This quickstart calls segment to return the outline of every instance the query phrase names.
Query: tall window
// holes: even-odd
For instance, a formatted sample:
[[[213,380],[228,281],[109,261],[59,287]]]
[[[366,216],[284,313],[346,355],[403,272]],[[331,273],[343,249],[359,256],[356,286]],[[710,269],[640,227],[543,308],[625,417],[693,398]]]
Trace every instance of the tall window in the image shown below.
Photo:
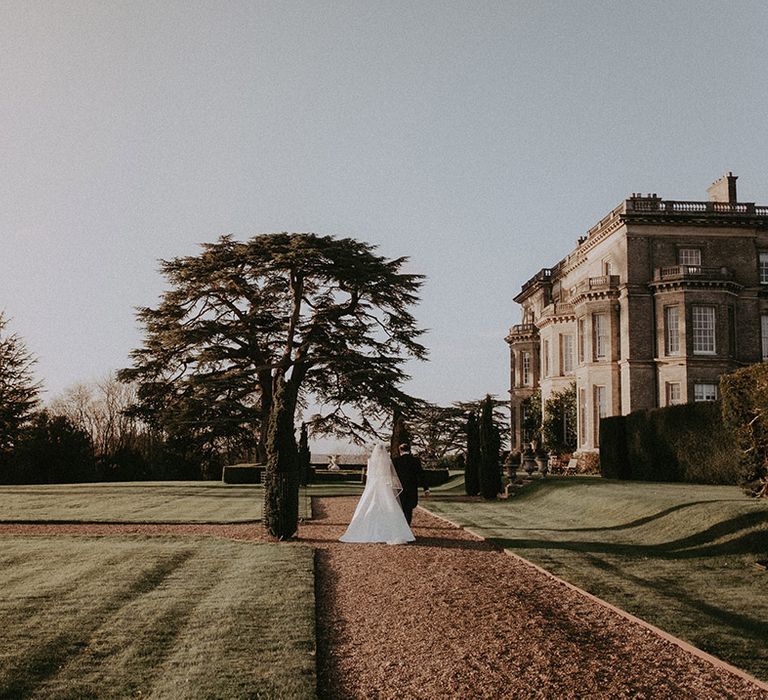
[[[664,311],[665,315],[665,347],[666,355],[678,355],[680,350],[679,335],[679,310],[678,306],[667,306]]]
[[[667,405],[676,405],[682,403],[681,396],[681,387],[680,383],[674,382],[673,383],[667,382],[666,385],[666,400]]]
[[[693,341],[693,350],[694,354],[715,354],[716,350],[715,341],[715,311],[714,307],[706,306],[692,306],[692,313]]]
[[[585,363],[586,351],[586,323],[584,318],[578,320],[578,360],[580,364]]]
[[[547,378],[550,374],[550,365],[549,344],[549,340],[544,340],[542,349],[543,353],[542,363],[543,365],[543,375]]]
[[[701,268],[701,253],[700,249],[692,248],[680,248],[678,251],[678,265],[696,268]]]
[[[602,263],[603,270],[603,274],[606,276],[611,276],[613,268],[612,263],[610,260],[603,260]]]
[[[595,352],[595,359],[603,359],[607,357],[609,348],[608,319],[607,314],[593,314],[593,328],[594,338],[593,340]]]
[[[605,417],[607,414],[607,391],[605,386],[594,386],[594,402],[593,406],[594,412],[594,446],[598,446],[599,444],[600,419]]]
[[[531,384],[530,352],[523,352],[521,356],[522,361],[521,374],[521,378],[523,386],[527,386]]]
[[[713,401],[717,399],[717,385],[713,383],[694,383],[694,401],[698,402],[703,401]]]
[[[760,284],[768,284],[768,252],[759,252],[759,262]]]
[[[574,369],[574,344],[572,335],[569,334],[561,336],[562,340],[562,368],[563,374],[569,375],[573,373]]]
[[[768,315],[761,315],[761,334],[762,356],[762,360],[768,360]]]

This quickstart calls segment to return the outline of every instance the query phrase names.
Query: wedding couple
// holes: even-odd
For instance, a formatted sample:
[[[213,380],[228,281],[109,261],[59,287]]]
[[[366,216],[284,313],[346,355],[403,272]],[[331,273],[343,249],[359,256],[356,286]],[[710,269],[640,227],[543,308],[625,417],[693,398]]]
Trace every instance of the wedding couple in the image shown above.
[[[416,540],[410,528],[412,513],[418,502],[418,486],[424,484],[424,474],[419,459],[411,454],[409,445],[399,445],[399,456],[392,461],[384,445],[377,445],[368,460],[366,484],[348,528],[340,540],[344,542],[385,542],[389,544],[403,544]],[[429,495],[429,490],[425,485],[424,490],[425,497]]]

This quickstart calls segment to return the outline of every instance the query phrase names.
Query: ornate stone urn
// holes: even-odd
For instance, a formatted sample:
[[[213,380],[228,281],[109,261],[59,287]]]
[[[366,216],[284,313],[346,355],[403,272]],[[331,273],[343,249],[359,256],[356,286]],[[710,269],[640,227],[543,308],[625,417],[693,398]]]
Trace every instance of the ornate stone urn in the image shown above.
[[[522,460],[522,468],[530,477],[537,468],[534,450],[529,445],[523,453]]]
[[[546,476],[549,470],[549,456],[543,449],[539,449],[535,455],[535,461],[536,465],[542,476]]]
[[[513,448],[508,455],[505,463],[507,476],[510,481],[514,481],[516,477],[516,473],[521,461],[521,454],[519,450]]]

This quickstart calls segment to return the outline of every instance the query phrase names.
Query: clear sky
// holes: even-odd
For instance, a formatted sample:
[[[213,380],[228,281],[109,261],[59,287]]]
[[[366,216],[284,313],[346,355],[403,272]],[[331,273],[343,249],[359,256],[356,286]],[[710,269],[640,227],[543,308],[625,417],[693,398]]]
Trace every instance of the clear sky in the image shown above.
[[[739,175],[739,200],[768,204],[768,2],[681,0],[518,2],[400,2],[132,1],[0,0],[0,304],[39,361],[37,370],[50,398],[72,383],[96,379],[128,363],[128,352],[142,341],[133,308],[155,303],[163,287],[157,260],[196,253],[199,244],[229,232],[238,238],[273,231],[304,231],[353,237],[377,244],[386,257],[411,256],[410,269],[428,275],[416,316],[426,329],[431,362],[411,365],[410,392],[441,404],[508,391],[507,329],[521,319],[512,298],[531,275],[569,253],[578,237],[632,192],[656,192],[663,198],[704,200],[707,186],[729,169]]]

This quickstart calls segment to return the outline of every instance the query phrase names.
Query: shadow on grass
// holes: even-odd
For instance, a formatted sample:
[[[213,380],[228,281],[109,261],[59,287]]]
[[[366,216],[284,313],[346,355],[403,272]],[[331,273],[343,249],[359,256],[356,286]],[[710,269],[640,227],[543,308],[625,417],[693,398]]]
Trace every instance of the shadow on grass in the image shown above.
[[[621,542],[608,542],[600,540],[561,540],[526,538],[492,538],[503,547],[513,549],[565,550],[586,553],[597,553],[616,554],[634,557],[653,557],[673,560],[690,558],[738,555],[764,555],[768,549],[768,511],[757,511],[740,515],[720,522],[693,535],[660,544],[649,545]],[[590,529],[598,535],[602,531],[608,531],[612,528]],[[726,537],[730,538],[721,542],[716,541]]]
[[[26,657],[14,668],[6,669],[6,680],[0,687],[0,698],[18,698],[30,696],[37,687],[54,676],[65,663],[88,647],[89,640],[105,619],[114,614],[123,606],[156,588],[195,554],[192,550],[177,553],[166,560],[158,562],[130,585],[126,591],[116,591],[101,605],[89,611],[87,621],[69,634],[58,634],[47,640]],[[167,622],[177,626],[177,632],[169,631],[166,644],[152,646],[152,656],[160,661],[170,650],[173,640],[180,630],[185,616],[191,613],[193,606],[184,606],[185,610],[179,607]],[[77,585],[77,581],[72,581],[72,589]]]
[[[630,581],[639,588],[650,591],[660,596],[672,599],[677,603],[681,603],[715,620],[720,624],[727,627],[740,636],[745,636],[757,642],[759,646],[764,648],[765,642],[768,637],[768,621],[727,610],[715,605],[710,604],[692,595],[689,589],[666,578],[659,580],[642,578],[613,563],[591,556],[587,556],[593,566],[622,579]]]
[[[520,530],[534,530],[542,532],[585,532],[618,531],[627,530],[647,524],[661,519],[673,513],[678,512],[696,506],[710,504],[716,502],[711,500],[703,500],[699,501],[694,501],[669,507],[656,513],[633,520],[619,525],[596,528],[592,527],[572,528],[514,528]],[[732,499],[715,501],[719,503],[732,502],[743,503],[743,500]],[[768,518],[768,512],[765,517]]]

